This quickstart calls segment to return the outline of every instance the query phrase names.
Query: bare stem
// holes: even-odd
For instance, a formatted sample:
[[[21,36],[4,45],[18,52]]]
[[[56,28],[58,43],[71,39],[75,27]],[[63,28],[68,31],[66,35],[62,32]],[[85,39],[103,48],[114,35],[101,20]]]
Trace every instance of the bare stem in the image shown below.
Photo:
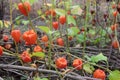
[[[85,16],[86,14],[84,27],[85,29],[84,35],[84,39],[83,52],[82,56],[84,59],[85,53],[86,43],[86,39],[87,35],[86,37],[87,29],[87,23],[88,19],[89,7],[90,1],[88,1],[90,0],[86,1],[86,12]]]
[[[10,5],[9,3],[10,7],[10,17],[11,29],[12,31],[14,28],[12,18],[12,0],[10,0]]]

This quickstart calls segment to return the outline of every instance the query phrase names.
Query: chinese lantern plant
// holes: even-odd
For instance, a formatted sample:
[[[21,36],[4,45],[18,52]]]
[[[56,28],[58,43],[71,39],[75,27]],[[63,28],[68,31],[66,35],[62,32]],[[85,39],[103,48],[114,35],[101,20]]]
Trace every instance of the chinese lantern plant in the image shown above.
[[[0,55],[1,57],[3,53],[3,49],[1,45],[0,47]]]
[[[59,46],[64,46],[64,40],[62,38],[58,38],[57,41],[56,41]]]
[[[48,37],[49,36],[45,35],[43,37],[42,35],[41,41],[44,42],[48,42]]]
[[[103,31],[97,31],[103,34],[101,34],[97,35],[95,30],[99,29],[98,28],[98,27],[94,30],[92,30],[92,29],[87,32],[86,29],[86,28],[81,29],[73,26],[77,26],[76,20],[77,21],[78,17],[79,19],[78,15],[81,16],[82,9],[78,6],[73,6],[63,5],[63,7],[64,9],[59,8],[59,4],[57,7],[58,8],[49,9],[49,10],[45,12],[45,14],[48,18],[45,19],[47,20],[46,23],[48,20],[47,26],[39,26],[37,27],[45,33],[42,37],[40,37],[39,41],[41,41],[40,43],[48,44],[48,42],[50,46],[53,40],[54,41],[60,46],[66,47],[67,40],[69,39],[69,42],[74,37],[80,42],[85,42],[85,39],[83,38],[88,37],[84,35],[84,32],[89,33],[90,35],[90,39],[97,36],[103,37],[101,39],[99,38],[97,42],[101,42],[102,45],[103,41],[100,40],[104,37],[105,37],[106,33],[104,33],[104,29],[101,30]],[[25,42],[25,44],[32,46],[32,45],[35,47],[31,47],[33,48],[33,53],[32,51],[30,52],[24,51],[21,55],[20,53],[20,57],[24,63],[30,63],[34,62],[32,59],[32,57],[38,57],[42,59],[47,58],[49,58],[48,61],[53,57],[49,55],[50,53],[54,53],[51,50],[54,47],[48,46],[50,51],[46,51],[46,53],[48,53],[48,55],[45,54],[43,50],[44,50],[44,47],[40,45],[37,44],[37,38],[39,35],[38,36],[34,30],[31,30],[29,29],[23,33],[22,37]],[[96,78],[103,80],[105,80],[107,76],[105,72],[107,72],[107,70],[101,69],[94,67],[99,62],[105,61],[106,64],[108,58],[101,53],[97,55],[94,55],[86,59],[87,60],[86,63],[83,64],[82,59],[74,59],[71,66],[73,69],[80,70],[84,69],[83,70],[91,74],[93,73],[93,77]],[[28,17],[31,10],[31,6],[30,3],[25,1],[26,2],[20,3],[18,5],[19,10],[23,15]],[[67,61],[67,59],[63,57],[60,57],[55,60],[55,64],[58,69],[65,69],[69,68],[69,67],[68,63],[69,59]],[[12,30],[11,35],[13,40],[18,43],[19,42],[20,42],[21,35],[20,31],[18,31]],[[115,80],[120,79],[119,77],[112,79],[113,78],[113,74],[119,76],[120,72],[119,71],[115,71],[110,73],[110,80]],[[113,48],[119,48],[119,41],[113,40],[111,45],[112,45]],[[65,28],[65,31],[67,33],[61,32],[62,36],[61,37],[59,30],[60,27]],[[119,13],[115,11],[112,16],[116,18],[117,18]],[[117,27],[114,26],[110,27],[113,33],[115,30],[119,28]],[[6,42],[8,41],[8,37],[4,37],[3,39],[5,43]],[[0,49],[0,55],[4,54],[3,53],[1,46]],[[68,36],[68,39],[65,39],[64,34]],[[84,22],[77,22],[82,25],[83,25]],[[72,23],[72,27],[70,29],[69,27]],[[66,4],[68,0],[66,0],[65,3]],[[90,63],[94,64],[94,66],[90,64]],[[66,10],[70,10],[70,12],[69,12]],[[63,1],[61,0],[64,4],[64,0]],[[117,6],[113,8],[115,9]],[[68,13],[66,16],[66,12]],[[57,6],[52,5],[55,7]],[[30,0],[28,1],[33,1],[31,0]],[[82,18],[83,17],[79,18],[82,19]],[[91,25],[89,24],[88,24],[86,25]],[[57,34],[55,33],[59,33],[59,34]],[[72,16],[76,16],[74,17]],[[68,30],[68,34],[67,32]],[[34,46],[35,44],[36,46]],[[82,45],[81,47],[83,47]],[[97,67],[99,67],[98,65]],[[86,14],[87,16],[87,13]],[[76,17],[77,16],[77,19]],[[88,19],[89,21],[89,18]],[[55,31],[52,31],[53,30]],[[103,36],[100,36],[101,35]],[[106,66],[105,67],[106,69]]]
[[[37,39],[37,35],[34,30],[29,30],[25,32],[24,32],[22,36],[23,40],[26,42],[30,45],[31,45],[35,44]]]
[[[26,1],[27,2],[23,2],[22,4],[22,2],[18,4],[18,8],[21,13],[26,16],[28,16],[29,11],[30,13],[31,7],[30,3]]]
[[[52,23],[53,28],[56,30],[59,28],[59,23],[56,21]]]
[[[59,21],[63,26],[66,22],[66,16],[64,15],[65,16],[61,16],[59,17]]]
[[[111,30],[113,31],[117,30],[118,24],[115,24],[111,26]]]
[[[81,70],[82,68],[83,63],[81,59],[76,59],[72,62],[74,63],[72,64],[74,68],[78,69],[76,70]]]
[[[7,42],[9,39],[8,35],[3,35],[3,41]]]
[[[99,69],[98,69],[94,71],[93,76],[95,78],[102,79],[100,80],[105,80],[106,76],[105,72],[103,70]]]
[[[29,53],[26,51],[25,51],[20,55],[20,59],[21,58],[23,62],[28,63],[28,62],[32,62],[31,58],[30,53]]]
[[[34,47],[34,52],[42,52],[43,51],[41,47],[38,45]]]
[[[20,30],[12,30],[11,33],[11,35],[14,41],[17,43],[20,41],[21,34]]]
[[[55,62],[56,66],[58,69],[62,69],[67,67],[67,61],[64,57],[60,57],[58,58],[57,58]]]
[[[113,40],[112,43],[112,47],[116,49],[119,48],[119,44],[118,40]]]

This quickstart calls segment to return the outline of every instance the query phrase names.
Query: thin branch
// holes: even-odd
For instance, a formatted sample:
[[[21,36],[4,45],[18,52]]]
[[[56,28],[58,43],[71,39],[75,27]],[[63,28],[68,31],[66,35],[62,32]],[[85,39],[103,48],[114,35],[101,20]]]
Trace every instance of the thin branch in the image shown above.
[[[0,64],[0,68],[9,69],[16,69],[30,71],[36,71],[37,69],[35,68],[27,67],[23,66],[11,65],[7,64],[9,65],[5,64]],[[68,74],[67,73],[66,77],[71,78],[75,80],[84,80],[82,79],[89,80],[100,80],[98,79],[87,77],[85,77],[85,78],[79,75],[75,76]],[[42,69],[38,69],[38,71],[39,72],[45,73],[54,74],[58,75],[58,74],[62,75],[62,73],[51,70]],[[82,77],[82,78],[81,79],[81,77]]]

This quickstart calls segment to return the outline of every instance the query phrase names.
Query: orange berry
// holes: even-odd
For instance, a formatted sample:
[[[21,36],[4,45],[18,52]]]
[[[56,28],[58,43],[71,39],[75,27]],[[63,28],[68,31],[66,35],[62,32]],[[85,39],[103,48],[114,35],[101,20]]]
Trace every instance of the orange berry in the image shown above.
[[[71,37],[70,35],[68,39],[71,41],[73,39],[72,35]]]
[[[59,20],[62,25],[64,25],[64,24],[66,21],[66,17],[65,16],[61,16],[60,15]]]
[[[114,40],[112,43],[112,47],[115,48],[119,48],[119,44],[118,40]]]
[[[96,78],[103,80],[105,80],[106,76],[105,72],[103,71],[104,70],[99,69],[95,70],[95,72],[93,73],[93,77]]]
[[[115,17],[118,15],[118,11],[114,11],[113,14],[114,18]]]
[[[11,44],[5,44],[5,48],[8,49],[12,48],[11,47]]]
[[[0,48],[0,57],[3,53],[3,49],[1,45]]]
[[[34,47],[34,52],[42,52],[42,48],[38,45]]]
[[[52,16],[56,16],[56,13],[54,9],[52,9],[51,8],[50,13]]]
[[[74,67],[78,70],[82,69],[82,60],[78,59],[75,59],[73,62],[73,67]]]
[[[112,9],[115,9],[116,8],[116,4],[113,4],[112,7]]]
[[[34,30],[27,30],[29,31],[25,31],[22,36],[23,39],[26,43],[26,45],[31,45],[36,44],[37,39],[37,35]]]
[[[20,56],[23,61],[23,62],[28,63],[26,62],[31,62],[32,61],[30,55],[27,51],[24,51]]]
[[[23,2],[25,3],[20,3],[18,4],[18,8],[21,13],[26,16],[28,16],[29,11],[30,13],[31,7],[29,2]]]
[[[40,39],[44,42],[47,42],[48,40],[48,39],[47,35],[45,35]]]
[[[62,38],[58,38],[57,40],[57,44],[60,46],[64,46],[64,42]]]
[[[73,18],[76,19],[76,16],[74,14]]]
[[[57,30],[59,25],[57,21],[52,23],[54,29]]]
[[[114,31],[115,31],[116,28],[117,30],[118,24],[115,24],[111,26],[111,30]]]
[[[67,60],[65,58],[61,57],[59,57],[55,62],[57,68],[62,69],[67,67]]]
[[[48,9],[45,13],[46,16],[50,15],[50,11]]]
[[[3,41],[7,42],[9,39],[7,35],[4,35],[3,37]]]
[[[15,42],[16,40],[17,44],[20,40],[21,34],[20,30],[12,30],[11,33],[11,35]]]
[[[70,9],[69,11],[68,9],[67,14],[70,15],[71,13]]]

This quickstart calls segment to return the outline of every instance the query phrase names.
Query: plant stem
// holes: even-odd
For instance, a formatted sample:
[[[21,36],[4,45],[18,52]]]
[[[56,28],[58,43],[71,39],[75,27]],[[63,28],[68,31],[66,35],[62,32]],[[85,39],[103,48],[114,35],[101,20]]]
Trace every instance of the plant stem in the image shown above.
[[[52,56],[51,51],[52,47],[51,42],[52,44],[52,36],[53,35],[49,34],[49,44],[48,57],[48,61],[49,59],[48,64],[49,70],[51,70],[51,66],[52,62],[51,58]],[[50,18],[50,32],[52,29],[52,19],[53,17],[51,13]],[[52,0],[52,9],[55,7],[53,6],[54,4],[54,0]],[[50,78],[50,73],[49,75],[49,80]]]
[[[10,17],[11,29],[12,31],[14,28],[12,18],[12,0],[10,0]]]
[[[14,29],[12,17],[12,0],[10,0],[10,21],[12,29],[10,30],[13,30]],[[17,43],[14,41],[15,42],[16,50],[16,55],[19,59],[20,60],[21,64],[23,64],[20,58],[19,58],[18,47]],[[4,50],[6,50],[5,48]],[[9,52],[11,52],[10,50]],[[8,50],[7,49],[7,51],[8,51]]]
[[[49,34],[49,49],[48,53],[49,63],[49,71],[51,68],[51,56],[52,58],[51,54],[52,44],[51,46],[52,40],[52,36],[53,35]],[[51,13],[50,18],[50,30],[52,30],[52,19],[53,17]],[[54,0],[52,0],[52,9],[55,7],[53,6],[54,4]]]
[[[66,30],[65,28],[66,32],[66,47],[67,47],[66,51],[69,52],[70,51],[69,47],[69,43],[68,34],[68,29],[67,31],[68,27],[68,23],[67,19],[68,17],[67,12],[67,8],[65,2],[67,0],[64,0],[65,11],[66,23]]]
[[[3,50],[12,54],[15,54],[13,52],[4,48],[3,49]]]
[[[84,27],[85,29],[84,35],[84,39],[83,52],[82,56],[84,59],[85,53],[86,44],[86,40],[87,34],[86,36],[87,32],[86,34],[87,30],[87,25],[88,17],[89,9],[89,5],[90,1],[88,1],[90,0],[86,1],[86,12],[85,16],[86,14]]]
[[[17,44],[14,40],[16,48],[16,55],[23,66],[23,63],[20,57],[19,58],[18,47],[18,42]]]

